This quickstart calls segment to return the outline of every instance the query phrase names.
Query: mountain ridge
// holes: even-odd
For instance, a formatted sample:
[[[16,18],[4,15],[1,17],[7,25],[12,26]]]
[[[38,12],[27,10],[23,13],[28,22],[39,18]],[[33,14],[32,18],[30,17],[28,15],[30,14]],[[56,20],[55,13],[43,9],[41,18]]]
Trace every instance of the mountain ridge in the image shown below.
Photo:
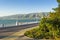
[[[0,20],[10,20],[11,19],[12,20],[13,19],[15,20],[20,19],[18,20],[23,19],[33,19],[38,18],[38,19],[42,17],[42,16],[46,16],[50,13],[48,12],[43,12],[39,13],[35,13],[23,14],[19,14],[7,16],[1,17],[0,16]]]

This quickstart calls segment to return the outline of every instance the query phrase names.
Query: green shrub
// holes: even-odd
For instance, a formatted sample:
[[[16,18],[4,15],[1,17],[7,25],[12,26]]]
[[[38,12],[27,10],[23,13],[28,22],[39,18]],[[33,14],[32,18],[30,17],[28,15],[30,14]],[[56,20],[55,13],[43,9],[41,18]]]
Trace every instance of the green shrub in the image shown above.
[[[25,35],[32,38],[41,39],[45,39],[43,38],[48,39],[55,39],[55,37],[59,38],[60,36],[60,2],[57,3],[59,3],[58,6],[59,4],[58,8],[55,8],[54,11],[56,11],[51,13],[51,11],[48,17],[46,17],[42,18],[39,25],[39,28],[36,28],[29,31],[25,32]]]

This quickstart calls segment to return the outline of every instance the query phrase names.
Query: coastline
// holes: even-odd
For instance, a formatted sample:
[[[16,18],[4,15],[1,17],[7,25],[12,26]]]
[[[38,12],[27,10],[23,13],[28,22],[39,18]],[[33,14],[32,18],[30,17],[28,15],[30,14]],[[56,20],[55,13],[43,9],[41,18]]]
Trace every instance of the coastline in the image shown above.
[[[27,26],[30,25],[38,25],[38,23],[28,23],[30,24],[26,24],[18,25],[12,26],[4,27],[0,27],[0,29],[12,28],[21,27]]]
[[[5,28],[17,26],[25,25],[32,24],[38,23],[38,21],[34,21],[36,22],[17,22],[13,24],[0,24],[0,28]]]

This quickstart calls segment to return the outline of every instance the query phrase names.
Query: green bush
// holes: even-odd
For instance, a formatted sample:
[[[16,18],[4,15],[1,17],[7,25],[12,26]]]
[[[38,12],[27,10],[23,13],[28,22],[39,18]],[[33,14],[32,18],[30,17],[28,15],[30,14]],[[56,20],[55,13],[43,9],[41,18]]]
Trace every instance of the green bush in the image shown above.
[[[55,8],[54,11],[56,11],[51,13],[51,11],[48,17],[45,17],[40,20],[39,28],[36,28],[29,31],[25,32],[25,36],[27,36],[32,38],[41,39],[45,39],[43,38],[48,39],[55,39],[55,37],[59,38],[60,36],[60,2],[58,8]]]
[[[35,28],[31,30],[25,32],[24,35],[32,38],[36,38],[36,39],[40,36],[40,32],[39,28]]]

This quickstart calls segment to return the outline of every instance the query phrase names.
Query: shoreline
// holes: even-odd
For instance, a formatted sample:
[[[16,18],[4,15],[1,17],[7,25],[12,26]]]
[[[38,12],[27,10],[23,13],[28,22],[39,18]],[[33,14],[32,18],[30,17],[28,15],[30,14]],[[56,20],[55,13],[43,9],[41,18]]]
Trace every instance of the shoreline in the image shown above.
[[[23,25],[26,25],[38,23],[38,21],[34,22],[17,22],[13,24],[0,24],[0,28],[4,28],[11,27]]]
[[[33,24],[28,24],[20,25],[12,26],[4,27],[0,27],[0,29],[4,29],[9,28],[21,27],[31,25],[38,25],[38,23],[31,23]]]

